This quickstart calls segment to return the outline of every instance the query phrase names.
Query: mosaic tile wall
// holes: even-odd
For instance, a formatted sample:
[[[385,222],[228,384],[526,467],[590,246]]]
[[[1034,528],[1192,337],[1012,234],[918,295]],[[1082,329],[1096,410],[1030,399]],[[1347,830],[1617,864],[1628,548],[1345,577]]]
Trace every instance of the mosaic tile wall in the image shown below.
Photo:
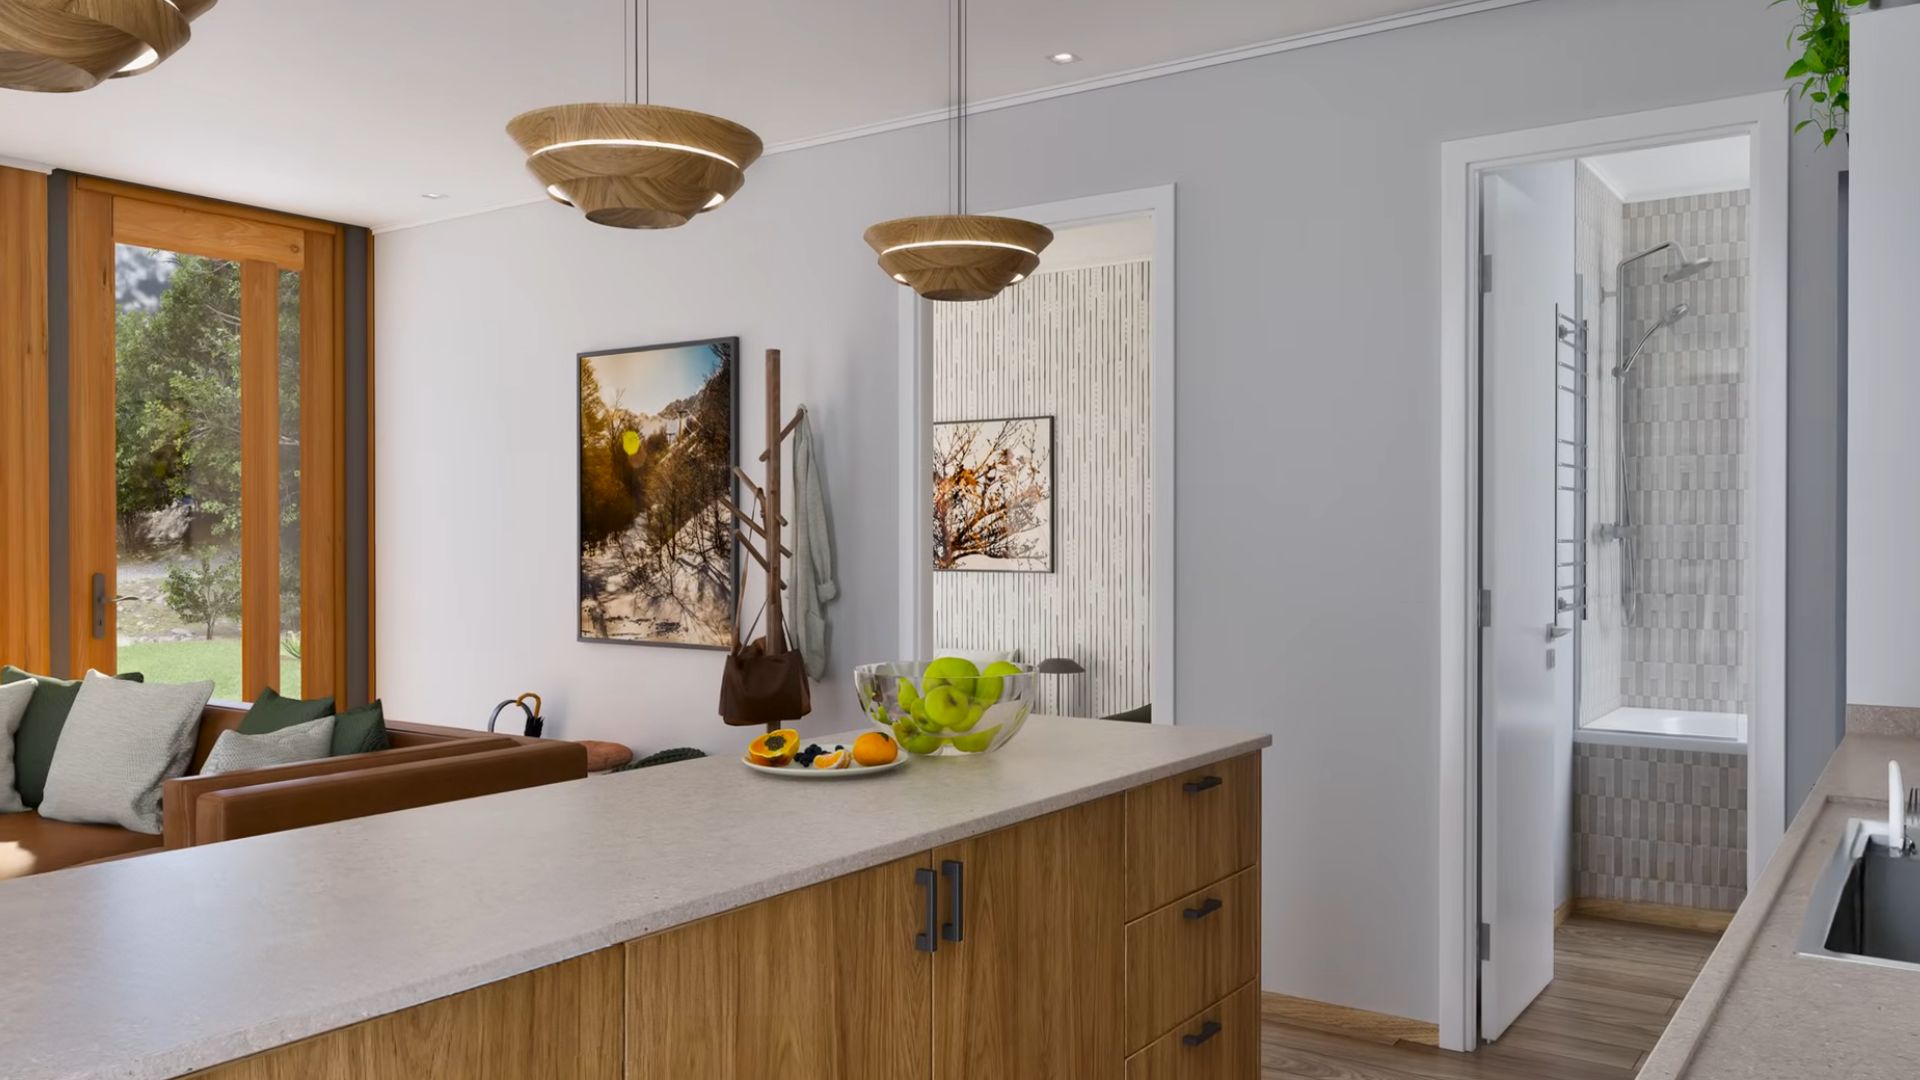
[[[1660,280],[1669,265],[1662,255],[1628,268],[1621,301],[1628,315],[1625,339],[1636,342],[1673,304],[1689,303],[1690,314],[1656,336],[1638,362],[1628,400],[1627,473],[1640,547],[1635,561],[1639,614],[1627,620],[1622,649],[1622,705],[1738,713],[1747,712],[1745,669],[1750,619],[1744,595],[1748,568],[1748,387],[1747,238],[1748,192],[1738,191],[1625,205],[1623,249],[1638,253],[1669,239],[1715,261],[1704,273],[1674,284]]]
[[[1610,374],[1617,357],[1618,327],[1615,310],[1619,263],[1622,258],[1624,204],[1585,164],[1576,166],[1577,225],[1576,258],[1583,289],[1583,307],[1588,323],[1587,459],[1589,467],[1587,500],[1588,588],[1586,616],[1580,626],[1580,668],[1579,721],[1584,724],[1622,706],[1622,668],[1623,634],[1620,593],[1620,544],[1600,538],[1600,525],[1617,519],[1618,381]]]
[[[1017,649],[1025,662],[1060,656],[1080,661],[1086,674],[1045,678],[1040,707],[1072,715],[1105,716],[1151,704],[1151,263],[1132,262],[1043,273],[987,302],[934,305],[933,407],[935,421],[1050,415],[1054,418],[1054,573],[945,572],[933,574],[933,626],[936,646],[986,650]]]
[[[1587,743],[1575,743],[1574,780],[1574,896],[1642,902],[1726,911],[1736,909],[1746,893],[1747,756],[1741,755]]]

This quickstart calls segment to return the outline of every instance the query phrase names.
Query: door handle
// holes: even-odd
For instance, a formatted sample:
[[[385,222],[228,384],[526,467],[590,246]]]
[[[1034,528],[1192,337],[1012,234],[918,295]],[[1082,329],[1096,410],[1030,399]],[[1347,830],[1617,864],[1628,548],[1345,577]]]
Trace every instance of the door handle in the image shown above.
[[[1223,905],[1222,901],[1217,898],[1209,898],[1197,908],[1187,908],[1183,910],[1183,918],[1190,921],[1195,921],[1203,919],[1220,910]]]
[[[106,628],[106,614],[107,596],[105,573],[94,573],[91,578],[92,636],[95,640],[105,638]]]
[[[1210,1020],[1205,1022],[1199,1032],[1184,1035],[1181,1041],[1188,1047],[1198,1047],[1220,1033],[1222,1028],[1219,1023]]]
[[[950,942],[958,943],[964,941],[964,892],[963,863],[956,860],[944,860],[939,873],[949,881],[949,906],[952,917],[951,921],[943,924],[940,937]]]
[[[1219,776],[1209,775],[1198,781],[1188,781],[1183,786],[1183,790],[1189,794],[1196,794],[1222,785],[1223,781]]]
[[[923,929],[915,937],[915,951],[937,953],[939,935],[937,929],[938,916],[937,877],[932,869],[922,867],[915,870],[915,880],[923,889],[924,906]]]

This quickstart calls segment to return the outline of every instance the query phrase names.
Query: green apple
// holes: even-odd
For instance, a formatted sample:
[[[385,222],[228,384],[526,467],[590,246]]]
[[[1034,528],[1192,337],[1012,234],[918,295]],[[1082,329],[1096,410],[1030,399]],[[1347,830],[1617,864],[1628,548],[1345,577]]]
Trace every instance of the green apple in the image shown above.
[[[890,719],[889,714],[885,707],[877,703],[872,706],[869,712],[871,719],[877,724],[884,727],[890,725]]]
[[[980,673],[976,665],[963,658],[946,657],[937,659],[928,665],[923,674],[922,681],[924,693],[931,694],[936,687],[950,685],[956,689],[964,696],[971,696]]]
[[[1001,726],[997,726],[955,738],[951,741],[955,747],[963,752],[972,753],[984,752],[990,747]]]
[[[923,701],[928,716],[935,726],[950,729],[960,729],[963,724],[970,727],[967,720],[973,705],[966,692],[954,685],[942,685],[929,689]]]
[[[901,744],[911,753],[923,755],[935,754],[940,748],[942,740],[930,735],[917,735],[901,740]]]
[[[965,717],[959,722],[949,725],[950,731],[963,732],[971,731],[985,714],[986,707],[976,701],[968,709]]]
[[[903,743],[908,739],[915,737],[921,734],[919,727],[915,724],[911,718],[903,716],[893,722],[890,726],[897,742]]]
[[[908,714],[920,728],[928,728],[936,726],[931,719],[928,713],[925,699],[921,698],[914,701],[908,708]]]
[[[977,682],[972,695],[976,702],[983,705],[991,705],[999,701],[1004,691],[1004,677],[1021,673],[1020,667],[1016,664],[1004,661],[997,661],[988,665]]]
[[[901,707],[910,710],[913,704],[921,698],[912,680],[902,677],[897,680],[897,694]]]

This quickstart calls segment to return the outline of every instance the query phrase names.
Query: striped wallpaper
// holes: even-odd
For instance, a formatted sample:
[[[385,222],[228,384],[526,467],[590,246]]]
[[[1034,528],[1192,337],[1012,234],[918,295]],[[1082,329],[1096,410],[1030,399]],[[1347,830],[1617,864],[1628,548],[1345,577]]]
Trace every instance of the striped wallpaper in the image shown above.
[[[934,309],[933,409],[935,422],[1050,415],[1055,418],[1054,480],[1055,570],[1051,573],[935,572],[932,625],[936,647],[981,650],[1017,649],[1022,662],[1067,656],[1085,666],[1087,675],[1043,677],[1041,708],[1066,714],[1104,716],[1150,703],[1151,415],[1150,263],[1145,260],[1040,274],[987,302],[937,304]]]

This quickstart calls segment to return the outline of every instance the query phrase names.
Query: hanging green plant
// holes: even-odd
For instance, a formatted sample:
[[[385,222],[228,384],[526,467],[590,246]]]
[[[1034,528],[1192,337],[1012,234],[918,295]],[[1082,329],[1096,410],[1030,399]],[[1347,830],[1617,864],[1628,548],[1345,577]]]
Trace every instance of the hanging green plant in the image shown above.
[[[1849,108],[1848,81],[1850,42],[1849,11],[1869,5],[1870,0],[1772,0],[1772,4],[1795,2],[1800,18],[1789,39],[1802,52],[1786,71],[1784,77],[1794,84],[1793,91],[1809,103],[1809,116],[1795,125],[1795,133],[1812,126],[1820,132],[1823,145],[1828,145],[1847,128]]]

